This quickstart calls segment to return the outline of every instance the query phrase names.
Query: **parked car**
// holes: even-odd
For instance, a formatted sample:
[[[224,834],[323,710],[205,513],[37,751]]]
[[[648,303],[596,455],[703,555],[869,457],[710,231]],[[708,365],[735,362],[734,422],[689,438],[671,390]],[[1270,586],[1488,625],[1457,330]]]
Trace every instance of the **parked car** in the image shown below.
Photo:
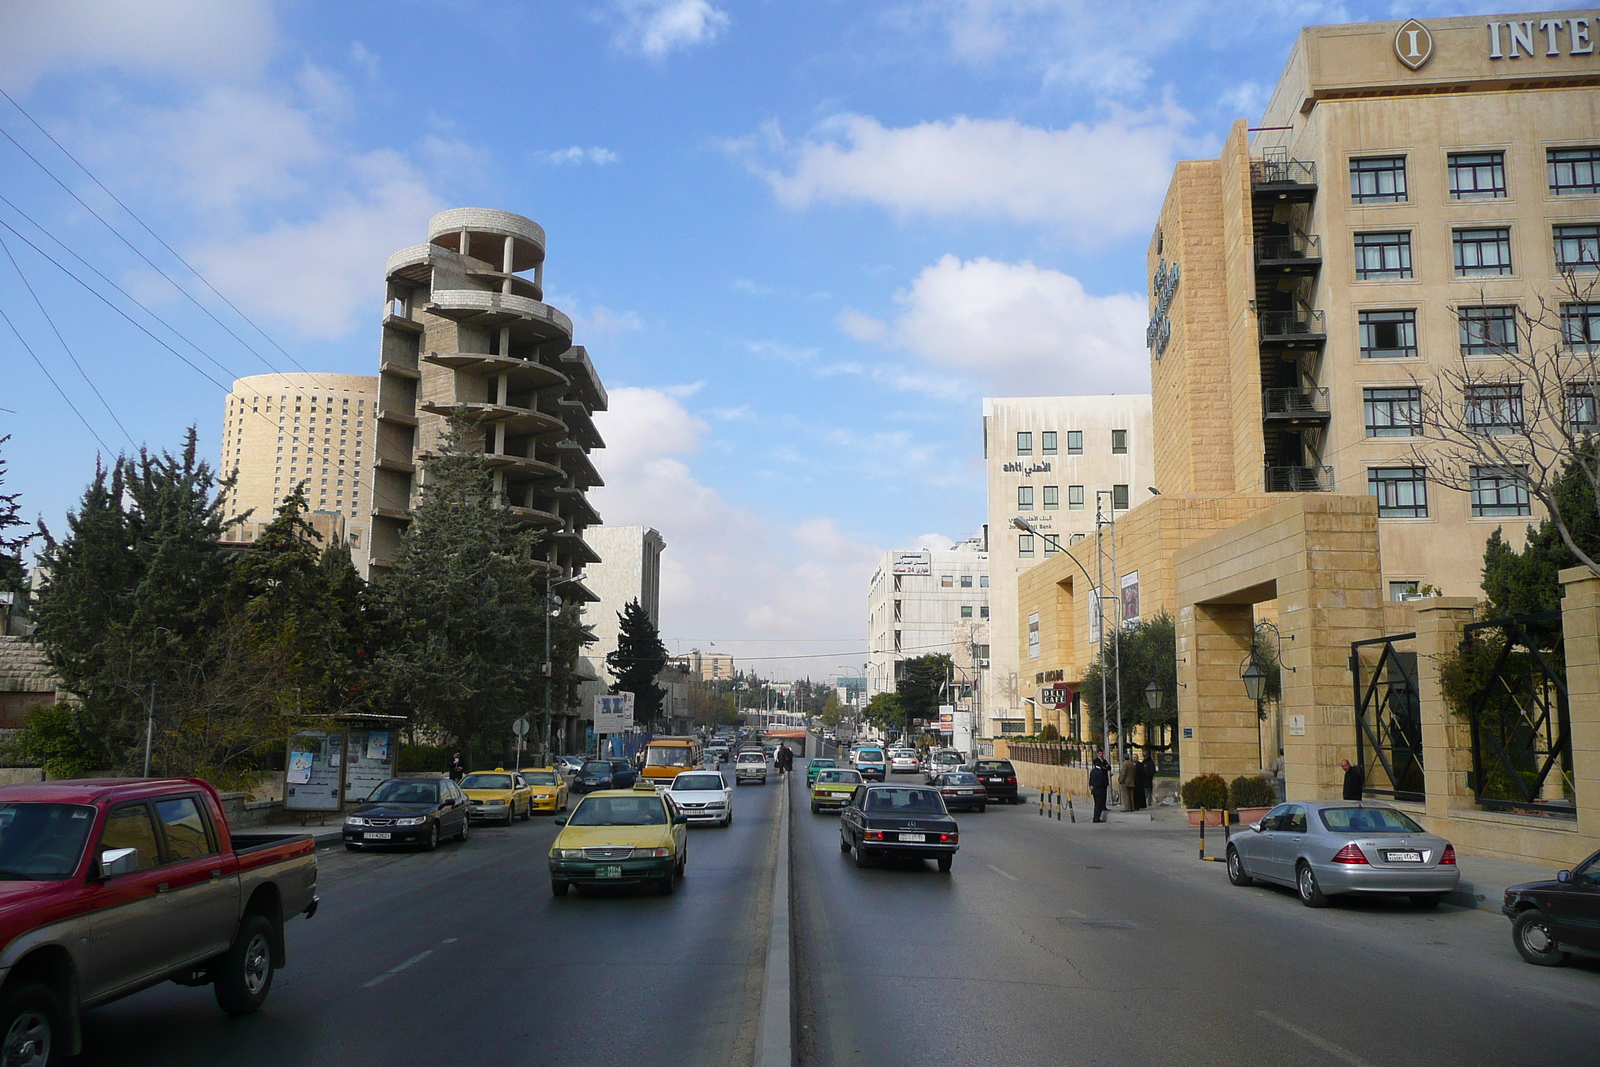
[[[436,849],[442,838],[450,837],[466,842],[470,832],[470,801],[460,788],[447,778],[395,778],[378,784],[365,803],[346,816],[342,836],[347,849],[354,850],[403,845],[420,845],[430,851]]]
[[[673,779],[669,791],[672,799],[691,823],[708,822],[723,826],[729,825],[733,817],[732,789],[719,771],[686,771]]]
[[[1021,803],[1016,772],[1011,762],[1006,759],[977,759],[963,769],[977,776],[983,784],[989,800],[996,803]]]
[[[1230,839],[1226,856],[1230,881],[1237,886],[1247,886],[1257,879],[1294,887],[1306,907],[1325,907],[1330,896],[1351,893],[1405,894],[1419,907],[1434,907],[1456,888],[1460,875],[1452,844],[1427,832],[1404,812],[1385,806],[1357,802],[1308,802],[1284,803]]]
[[[815,814],[827,810],[841,810],[847,804],[857,788],[863,784],[859,771],[841,768],[829,768],[820,771],[810,793],[811,812]]]
[[[865,867],[874,857],[934,858],[941,872],[950,871],[959,843],[958,825],[948,812],[938,791],[924,786],[906,785],[862,785],[857,788],[841,812],[841,852],[854,851],[856,867]]]
[[[941,774],[936,784],[948,810],[973,810],[984,813],[987,803],[987,794],[983,785],[976,775],[963,771]]]
[[[894,773],[915,773],[919,768],[917,751],[911,749],[893,749],[888,754],[889,770]]]
[[[561,773],[569,777],[577,774],[581,769],[585,761],[582,757],[571,755],[557,757],[555,762],[557,770]]]
[[[1558,966],[1566,962],[1572,949],[1600,950],[1600,852],[1596,852],[1573,869],[1559,871],[1553,879],[1519,884],[1505,890],[1502,911],[1511,921],[1513,942],[1524,961],[1543,966]]]
[[[950,750],[939,750],[930,754],[924,776],[925,782],[930,785],[936,784],[940,776],[946,773],[958,772],[962,770],[962,761],[960,753]]]
[[[521,775],[496,767],[494,771],[469,773],[458,783],[470,802],[469,813],[472,819],[500,821],[509,826],[519,817],[525,819],[531,817],[532,794]]]
[[[0,916],[0,1062],[42,1067],[82,1051],[81,1013],[171,979],[188,986],[211,984],[222,1011],[240,1016],[260,1009],[270,993],[275,972],[286,964],[283,923],[298,915],[313,916],[318,908],[316,847],[311,835],[232,833],[215,789],[198,779],[81,779],[0,787],[0,870],[4,870],[6,906]]]
[[[557,812],[566,810],[568,805],[569,788],[567,783],[554,767],[529,769],[521,772],[530,792],[531,810]]]
[[[765,785],[767,778],[767,759],[760,749],[745,749],[740,752],[735,762],[735,784],[741,785],[748,781],[755,781]]]
[[[556,818],[561,827],[549,851],[552,894],[563,898],[571,885],[654,883],[663,895],[673,893],[676,878],[683,874],[687,860],[687,818],[679,812],[670,797],[653,791],[611,790],[586,795],[568,818]]]
[[[807,760],[806,779],[808,789],[814,785],[818,775],[822,770],[837,767],[837,762],[831,758],[820,757]]]
[[[856,768],[861,774],[864,780],[884,781],[887,774],[887,764],[884,752],[881,748],[871,747],[863,747],[857,751],[854,760]]]

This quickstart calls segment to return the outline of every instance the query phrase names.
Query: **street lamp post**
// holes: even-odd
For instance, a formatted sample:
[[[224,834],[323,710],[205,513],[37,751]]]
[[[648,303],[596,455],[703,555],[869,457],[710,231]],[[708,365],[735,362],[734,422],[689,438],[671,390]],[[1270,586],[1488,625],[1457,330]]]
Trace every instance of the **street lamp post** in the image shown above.
[[[1116,692],[1118,731],[1118,766],[1126,762],[1126,751],[1122,718],[1122,700],[1120,662],[1120,632],[1124,621],[1122,599],[1119,589],[1114,614],[1115,624],[1112,634]],[[1113,526],[1111,541],[1111,561],[1113,580],[1117,580],[1116,549],[1116,537],[1114,529],[1114,518],[1106,518],[1101,510],[1101,498],[1111,496],[1111,511],[1115,512],[1115,494],[1108,490],[1097,490],[1096,495],[1096,536],[1097,566],[1103,576],[1104,554],[1101,548],[1102,530],[1107,525]],[[1103,579],[1100,599],[1104,600]]]

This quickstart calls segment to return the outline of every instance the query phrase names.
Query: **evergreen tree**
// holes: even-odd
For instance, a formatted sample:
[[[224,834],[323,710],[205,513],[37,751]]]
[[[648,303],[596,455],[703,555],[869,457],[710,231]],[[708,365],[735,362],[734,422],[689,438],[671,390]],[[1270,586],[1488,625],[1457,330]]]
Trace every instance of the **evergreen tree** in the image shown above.
[[[1121,719],[1125,729],[1141,724],[1154,727],[1149,738],[1153,745],[1161,729],[1173,727],[1177,720],[1176,639],[1175,624],[1170,615],[1164,611],[1144,617],[1127,626],[1120,635],[1121,685],[1123,700]],[[1115,728],[1117,688],[1113,642],[1104,641],[1098,656],[1085,673],[1081,693],[1092,737],[1099,738],[1102,720],[1101,679],[1105,678],[1112,727]],[[1146,695],[1147,686],[1155,683],[1163,695],[1160,711],[1150,711]]]
[[[896,695],[904,716],[903,729],[909,733],[912,719],[923,719],[937,724],[940,704],[945,702],[945,690],[953,670],[953,659],[947,653],[909,658],[896,664]]]
[[[635,694],[635,722],[654,724],[660,717],[666,690],[656,683],[656,678],[666,665],[668,654],[655,625],[636,598],[627,604],[623,611],[618,613],[619,631],[617,648],[606,656],[607,669],[616,681],[611,692],[631,692]]]
[[[34,532],[16,533],[29,525],[20,517],[19,493],[0,493],[0,592],[12,592],[21,595],[26,592],[27,572],[22,556],[23,550],[38,535]],[[6,460],[0,456],[0,488],[5,484]],[[0,438],[0,446],[4,446],[10,439],[9,435]]]

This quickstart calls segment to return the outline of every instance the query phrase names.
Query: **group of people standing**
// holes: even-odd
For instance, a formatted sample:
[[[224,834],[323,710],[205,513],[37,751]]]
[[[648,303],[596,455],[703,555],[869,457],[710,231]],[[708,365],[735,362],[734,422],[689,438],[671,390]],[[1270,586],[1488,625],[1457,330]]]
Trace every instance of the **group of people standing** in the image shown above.
[[[1121,787],[1124,809],[1130,811],[1140,810],[1152,805],[1156,765],[1150,753],[1146,752],[1141,760],[1126,759],[1116,780]],[[1093,822],[1105,822],[1112,775],[1111,763],[1097,755],[1092,763],[1089,775],[1089,785],[1094,801]]]

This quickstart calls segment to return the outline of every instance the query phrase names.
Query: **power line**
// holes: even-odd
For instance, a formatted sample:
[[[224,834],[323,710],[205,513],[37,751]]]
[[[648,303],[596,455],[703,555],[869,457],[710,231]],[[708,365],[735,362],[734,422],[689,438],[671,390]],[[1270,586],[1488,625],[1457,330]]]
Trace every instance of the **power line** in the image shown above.
[[[3,308],[0,308],[0,319],[3,319],[21,344],[70,408],[100,445],[105,454],[109,455],[112,451],[73,402],[42,361],[23,337]]]

